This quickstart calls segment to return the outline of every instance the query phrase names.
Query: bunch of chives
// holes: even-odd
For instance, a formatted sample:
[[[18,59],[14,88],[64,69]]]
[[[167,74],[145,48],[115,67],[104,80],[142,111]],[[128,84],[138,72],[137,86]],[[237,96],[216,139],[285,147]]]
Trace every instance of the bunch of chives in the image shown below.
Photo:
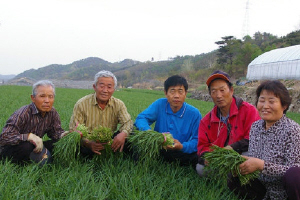
[[[220,176],[226,179],[228,175],[228,173],[232,173],[234,176],[238,176],[242,186],[243,185],[248,184],[250,180],[257,178],[258,178],[259,174],[259,170],[252,173],[244,175],[241,174],[239,169],[239,165],[245,161],[246,161],[246,158],[242,157],[240,154],[235,151],[231,149],[227,149],[219,147],[215,145],[211,147],[212,151],[204,154],[204,159],[207,161],[208,165],[204,168],[208,175],[218,179],[219,177]]]

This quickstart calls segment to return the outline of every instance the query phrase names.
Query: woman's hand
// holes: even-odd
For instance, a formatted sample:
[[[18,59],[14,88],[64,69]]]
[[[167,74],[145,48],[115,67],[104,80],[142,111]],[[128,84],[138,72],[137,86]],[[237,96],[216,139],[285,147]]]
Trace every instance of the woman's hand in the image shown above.
[[[243,156],[243,157],[247,159],[246,161],[241,164],[240,163],[239,170],[240,168],[240,173],[243,175],[251,173],[257,170],[262,171],[264,166],[264,160],[258,159],[258,158]]]

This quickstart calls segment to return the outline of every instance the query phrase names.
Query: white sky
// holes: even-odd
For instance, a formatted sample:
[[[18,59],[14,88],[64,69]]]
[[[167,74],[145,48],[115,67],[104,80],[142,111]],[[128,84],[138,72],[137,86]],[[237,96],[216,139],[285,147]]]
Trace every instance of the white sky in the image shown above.
[[[232,35],[240,40],[246,30],[251,37],[257,31],[270,33],[279,37],[300,29],[300,0],[249,0],[248,19],[248,28],[243,24],[246,20],[246,0],[130,0],[0,0],[0,74],[4,75],[11,74],[17,74],[32,68],[36,69],[52,64],[68,64],[89,57],[98,57],[111,62],[118,62],[127,58],[142,61],[148,61],[153,57],[155,61],[166,60],[170,57],[189,55],[195,55],[209,52],[218,48],[215,42],[220,40],[224,36]]]

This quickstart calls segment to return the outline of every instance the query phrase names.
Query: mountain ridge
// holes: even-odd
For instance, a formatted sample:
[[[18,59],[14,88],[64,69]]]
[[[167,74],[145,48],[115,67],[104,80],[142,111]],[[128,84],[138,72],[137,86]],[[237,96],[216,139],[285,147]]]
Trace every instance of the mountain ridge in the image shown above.
[[[289,33],[285,36],[279,38],[269,33],[263,33],[259,32],[255,33],[253,37],[246,36],[242,39],[237,39],[233,36],[223,36],[221,41],[214,42],[220,47],[210,52],[191,56],[190,55],[178,56],[162,61],[150,61],[142,62],[129,59],[125,59],[120,62],[111,63],[101,58],[95,57],[89,57],[75,61],[69,64],[64,65],[60,64],[54,64],[42,67],[38,69],[33,69],[27,70],[17,75],[14,79],[18,79],[25,77],[35,80],[45,79],[60,80],[85,81],[93,80],[95,74],[101,70],[108,70],[114,73],[118,80],[118,86],[122,87],[137,86],[135,87],[153,88],[157,86],[162,86],[165,79],[171,75],[178,74],[186,77],[189,83],[203,83],[213,70],[219,69],[225,71],[230,74],[233,81],[240,79],[245,79],[248,64],[258,56],[273,49],[296,45],[300,44],[300,30]]]

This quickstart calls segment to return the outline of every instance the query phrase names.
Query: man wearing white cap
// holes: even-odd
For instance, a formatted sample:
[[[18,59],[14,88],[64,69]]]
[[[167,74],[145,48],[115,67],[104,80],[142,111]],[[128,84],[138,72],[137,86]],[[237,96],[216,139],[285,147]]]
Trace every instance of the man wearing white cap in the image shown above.
[[[203,156],[206,152],[211,151],[210,148],[213,144],[218,146],[234,150],[241,154],[248,151],[249,139],[249,133],[252,123],[260,118],[258,112],[254,106],[233,95],[234,91],[229,75],[223,71],[217,70],[210,75],[206,82],[211,97],[215,105],[211,111],[201,120],[198,131],[198,138],[197,153],[199,158],[196,168],[197,171],[200,176],[206,176],[203,173],[205,162]]]

